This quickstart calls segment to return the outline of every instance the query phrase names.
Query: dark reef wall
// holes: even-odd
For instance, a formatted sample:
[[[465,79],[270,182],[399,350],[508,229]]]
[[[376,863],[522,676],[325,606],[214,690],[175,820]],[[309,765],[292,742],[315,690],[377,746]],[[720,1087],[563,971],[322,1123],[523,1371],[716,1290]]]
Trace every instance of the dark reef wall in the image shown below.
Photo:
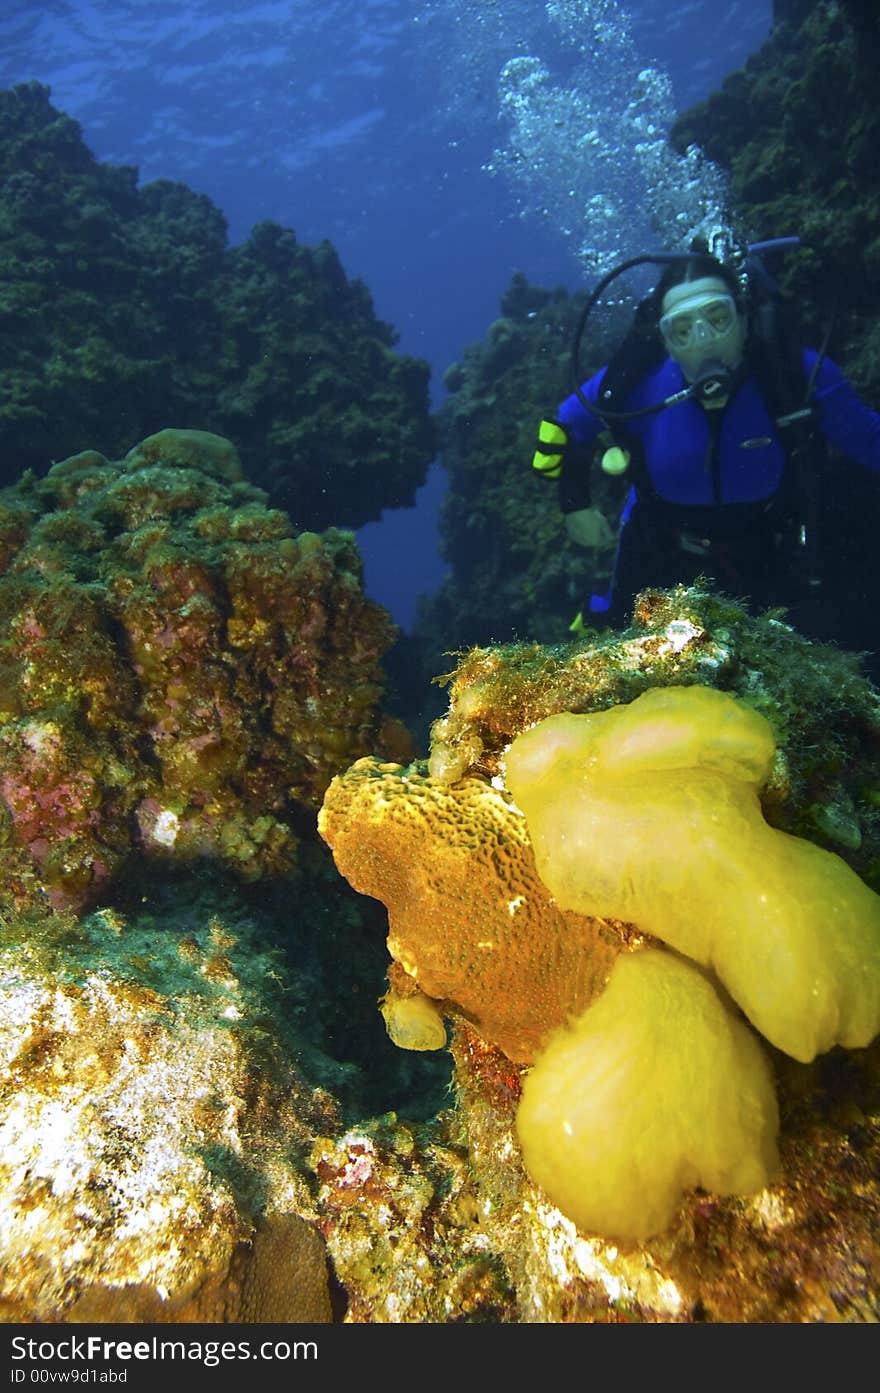
[[[759,239],[798,234],[805,247],[774,269],[786,298],[795,307],[806,341],[818,345],[829,330],[828,351],[870,405],[880,409],[880,167],[877,160],[880,126],[876,90],[880,44],[880,19],[874,4],[781,0],[775,7],[775,27],[762,49],[713,96],[681,117],[672,135],[680,147],[697,140],[709,156],[729,170],[733,211],[745,236]],[[818,512],[826,575],[822,628],[845,646],[878,652],[880,636],[875,598],[880,581],[876,542],[878,491],[876,478],[832,451],[822,478]],[[871,659],[875,678],[879,661]]]
[[[805,328],[816,336],[824,331],[829,313],[835,312],[829,349],[864,394],[880,400],[880,186],[877,150],[880,139],[880,110],[876,101],[877,57],[880,50],[880,20],[862,4],[798,3],[776,4],[776,25],[764,46],[709,99],[681,116],[672,134],[678,148],[697,141],[708,156],[729,170],[733,208],[747,237],[766,238],[798,234],[807,248],[779,269],[784,290],[797,299]]]
[[[876,151],[880,142],[880,111],[875,98],[880,25],[873,6],[779,0],[774,30],[765,45],[708,100],[681,116],[672,135],[680,150],[695,142],[730,173],[733,215],[739,232],[753,240],[799,234],[806,245],[773,268],[807,343],[820,344],[831,322],[828,350],[870,405],[880,407],[880,192]],[[569,354],[580,298],[538,290],[516,279],[483,343],[470,346],[446,379],[451,395],[440,416],[441,450],[451,483],[442,518],[442,543],[451,578],[422,608],[414,640],[433,675],[451,666],[440,657],[444,649],[522,638],[558,642],[587,592],[605,588],[612,559],[609,550],[590,555],[567,542],[553,486],[535,476],[529,466],[538,420],[570,391]],[[865,471],[832,453],[819,507],[826,583],[812,632],[854,649],[880,649],[873,599],[880,581],[876,557],[877,480]],[[588,372],[605,360],[605,347],[591,336],[581,364]],[[608,516],[615,523],[621,494],[599,476]]]
[[[460,361],[447,370],[445,381],[449,395],[438,415],[442,457],[450,481],[441,516],[441,546],[452,572],[449,580],[432,596],[421,601],[415,636],[426,668],[432,676],[451,666],[443,654],[451,649],[539,635],[547,641],[562,641],[590,586],[601,589],[610,578],[611,548],[594,557],[592,568],[584,552],[569,542],[561,524],[556,483],[541,478],[530,466],[541,416],[553,413],[568,390],[570,344],[582,298],[531,287],[521,275],[514,277],[484,342],[469,345]],[[622,490],[604,479],[596,482],[596,498],[613,512]],[[593,342],[589,351],[598,356],[602,346]],[[602,357],[594,356],[591,368],[598,367]]]
[[[250,481],[269,491],[273,503],[288,510],[296,527],[357,526],[379,517],[383,508],[412,504],[434,451],[426,362],[394,353],[395,331],[376,317],[369,292],[360,280],[348,280],[331,243],[302,247],[291,230],[261,222],[242,246],[228,248],[226,222],[216,206],[184,185],[160,180],[138,189],[136,169],[98,163],[84,144],[78,124],[51,106],[47,87],[32,83],[0,94],[0,483],[12,483],[27,467],[43,474],[52,461],[89,447],[117,459],[144,437],[168,426],[212,431],[235,441]]]

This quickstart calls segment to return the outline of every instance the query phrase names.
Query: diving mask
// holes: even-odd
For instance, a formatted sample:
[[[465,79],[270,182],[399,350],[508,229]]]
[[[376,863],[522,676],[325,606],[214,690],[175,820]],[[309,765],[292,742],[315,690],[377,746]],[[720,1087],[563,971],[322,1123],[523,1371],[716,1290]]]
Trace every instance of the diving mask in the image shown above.
[[[704,277],[672,287],[663,298],[663,314],[659,322],[660,332],[670,356],[678,362],[687,380],[692,383],[699,378],[708,361],[731,371],[740,365],[745,338],[745,322],[725,282],[717,277]]]

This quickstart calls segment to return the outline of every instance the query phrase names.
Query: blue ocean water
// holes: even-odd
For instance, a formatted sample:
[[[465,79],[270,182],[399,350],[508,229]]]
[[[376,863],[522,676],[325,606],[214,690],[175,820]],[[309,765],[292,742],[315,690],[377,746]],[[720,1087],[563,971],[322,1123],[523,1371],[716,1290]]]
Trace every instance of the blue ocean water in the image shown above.
[[[762,43],[772,24],[772,0],[741,0],[721,8],[711,0],[481,0],[157,0],[7,0],[0,13],[0,87],[37,79],[50,87],[54,104],[80,122],[88,146],[100,160],[138,167],[142,183],[160,177],[183,181],[223,209],[233,244],[266,217],[293,229],[301,242],[333,241],[348,275],[366,281],[379,316],[396,327],[399,349],[431,363],[434,403],[441,404],[443,373],[469,343],[483,338],[514,271],[524,272],[533,284],[576,288],[585,283],[583,189],[602,203],[605,177],[614,184],[605,235],[640,234],[646,197],[636,178],[619,179],[621,132],[612,111],[630,98],[634,74],[647,67],[669,80],[668,99],[679,111],[708,95]],[[414,508],[388,513],[359,532],[368,589],[406,630],[413,623],[417,595],[432,591],[443,577],[436,518],[444,489],[443,469],[435,463]],[[543,150],[527,141],[541,110],[508,86],[506,107],[501,72],[514,59],[528,60],[534,100],[562,92],[568,103],[564,137],[548,150],[549,106],[543,107]],[[640,118],[653,139],[658,134],[650,103]],[[581,114],[587,125],[591,98],[595,130],[576,129]],[[519,116],[519,148],[510,133]]]

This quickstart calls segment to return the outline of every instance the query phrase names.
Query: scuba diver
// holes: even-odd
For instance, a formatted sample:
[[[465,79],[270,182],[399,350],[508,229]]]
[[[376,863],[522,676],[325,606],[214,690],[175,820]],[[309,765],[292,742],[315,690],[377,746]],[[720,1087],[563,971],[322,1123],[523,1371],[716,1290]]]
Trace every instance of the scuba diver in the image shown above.
[[[707,579],[756,610],[784,607],[793,623],[808,622],[822,583],[819,537],[823,450],[828,443],[865,470],[880,471],[880,416],[863,403],[824,349],[796,349],[780,323],[778,287],[764,265],[761,254],[799,244],[797,237],[751,245],[740,257],[740,270],[696,241],[688,253],[635,257],[605,276],[588,299],[576,333],[572,359],[574,390],[554,416],[541,422],[533,465],[541,475],[558,480],[560,504],[570,538],[587,549],[610,544],[613,538],[603,512],[591,505],[590,471],[595,458],[606,475],[625,474],[630,485],[621,516],[609,595],[593,595],[587,608],[592,624],[628,624],[639,590]],[[639,304],[626,340],[609,364],[584,383],[578,364],[580,340],[590,311],[615,277],[647,261],[665,266],[656,287]],[[585,631],[583,609],[569,628],[575,634]]]

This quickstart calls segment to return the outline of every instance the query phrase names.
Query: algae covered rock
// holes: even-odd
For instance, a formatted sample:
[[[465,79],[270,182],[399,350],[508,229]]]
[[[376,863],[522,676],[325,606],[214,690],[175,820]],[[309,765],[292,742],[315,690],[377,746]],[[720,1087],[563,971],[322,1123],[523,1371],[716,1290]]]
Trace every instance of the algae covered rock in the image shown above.
[[[193,915],[184,933],[179,920],[159,933],[149,920],[103,911],[77,925],[62,917],[6,922],[0,952],[0,1321],[222,1322],[331,1321],[326,1248],[314,1222],[307,1186],[286,1152],[333,1119],[333,1106],[285,1053],[281,1013],[274,1006],[276,964],[244,915],[233,926]]]
[[[334,773],[388,735],[390,753],[408,746],[404,731],[384,716],[382,657],[397,633],[387,613],[363,596],[360,557],[348,532],[296,533],[288,515],[267,505],[266,494],[241,481],[238,454],[230,442],[207,432],[165,430],[137,445],[124,460],[110,461],[91,450],[61,461],[41,480],[30,475],[0,495],[6,561],[0,581],[0,713],[0,839],[6,872],[3,895],[21,906],[46,895],[58,907],[82,907],[107,890],[133,851],[174,860],[214,859],[246,880],[291,872],[304,813],[315,808]]]
[[[585,1016],[604,1002],[613,1028],[626,1026],[633,983],[611,992],[618,969],[671,958],[681,999],[660,983],[669,1018],[651,1007],[651,991],[634,991],[646,1054],[629,1051],[630,1081],[640,1108],[652,1101],[643,1081],[691,1011],[723,1052],[732,1007],[700,971],[633,926],[558,908],[529,860],[528,826],[504,787],[509,742],[560,710],[605,711],[658,687],[730,692],[772,724],[777,748],[761,805],[767,823],[838,849],[867,882],[878,885],[878,696],[847,655],[814,647],[778,621],[752,620],[726,599],[684,589],[644,594],[627,636],[548,648],[533,644],[470,651],[449,678],[449,712],[435,730],[435,764],[362,757],[330,783],[320,816],[325,834],[356,849],[366,894],[398,899],[385,997],[367,967],[357,980],[379,1028],[389,1000],[424,1002],[448,1023],[455,1084],[420,1121],[405,1112],[363,1110],[380,1051],[367,1044],[359,1066],[325,1051],[356,996],[343,970],[358,933],[341,876],[335,929],[331,872],[299,881],[296,906],[271,884],[218,883],[141,855],[120,904],[81,914],[6,910],[0,956],[0,1020],[5,1068],[0,1075],[2,1318],[7,1320],[462,1322],[876,1321],[880,1267],[880,1059],[876,1042],[860,1050],[835,1049],[804,1065],[766,1044],[740,1016],[730,1025],[730,1056],[764,1076],[768,1134],[726,1079],[719,1094],[706,1067],[698,1079],[706,1115],[763,1138],[766,1173],[708,1168],[678,1195],[663,1231],[622,1239],[578,1225],[546,1188],[517,1118],[562,1016]],[[861,837],[840,840],[838,825],[815,809],[847,804]],[[611,1197],[626,1202],[612,1152],[602,1178]],[[323,943],[336,971],[316,979],[309,961]]]

